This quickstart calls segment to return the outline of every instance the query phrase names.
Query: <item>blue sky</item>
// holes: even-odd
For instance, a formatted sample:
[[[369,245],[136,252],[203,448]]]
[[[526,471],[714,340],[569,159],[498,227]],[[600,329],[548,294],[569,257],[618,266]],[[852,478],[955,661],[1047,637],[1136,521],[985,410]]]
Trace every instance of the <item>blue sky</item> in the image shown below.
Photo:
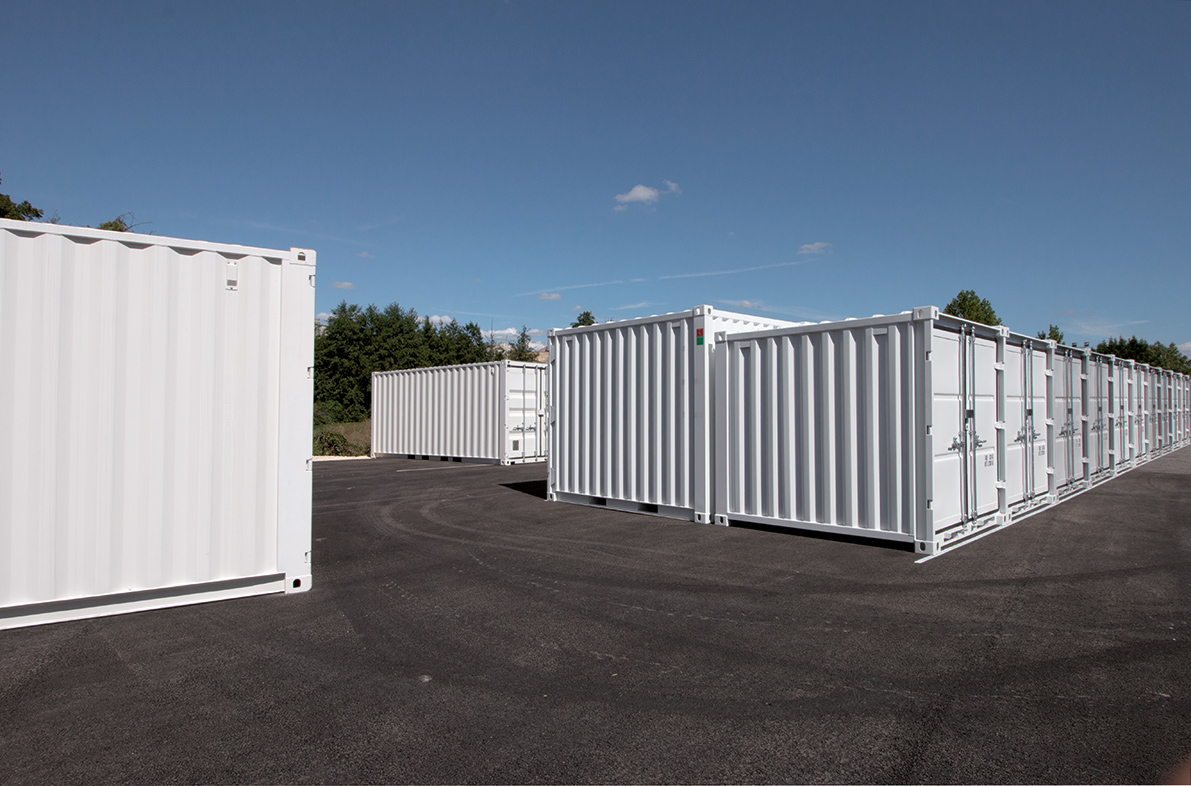
[[[348,303],[392,304],[499,330],[567,326],[583,308],[604,321],[686,309],[699,304],[795,320],[822,320],[944,305],[961,289],[975,289],[1014,331],[1033,333],[1055,322],[1077,343],[1121,334],[1191,345],[1191,2],[1165,2],[501,2],[265,3],[19,3],[6,6],[0,39],[7,75],[0,138],[0,189],[75,224],[96,224],[128,210],[153,234],[278,248],[309,247],[318,251],[317,311]]]

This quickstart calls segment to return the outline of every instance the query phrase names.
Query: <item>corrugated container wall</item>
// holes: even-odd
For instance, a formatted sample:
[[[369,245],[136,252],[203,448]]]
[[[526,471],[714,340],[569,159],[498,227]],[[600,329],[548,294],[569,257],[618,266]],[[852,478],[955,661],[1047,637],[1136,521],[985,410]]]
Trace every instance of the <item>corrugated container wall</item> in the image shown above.
[[[307,250],[278,251],[0,219],[0,545],[0,629],[270,592],[304,591],[310,587],[311,433],[315,253]]]
[[[716,522],[756,522],[914,543],[920,553],[935,553],[993,527],[1004,526],[1187,442],[1186,419],[1186,376],[942,315],[932,307],[900,315],[718,336],[716,354]]]
[[[703,305],[689,311],[549,332],[550,402],[549,499],[709,522],[711,516],[713,335],[794,325],[714,309]]]
[[[545,418],[546,364],[501,361],[489,363],[423,368],[373,373],[372,380],[372,456],[394,455],[510,464],[545,461],[546,457]]]

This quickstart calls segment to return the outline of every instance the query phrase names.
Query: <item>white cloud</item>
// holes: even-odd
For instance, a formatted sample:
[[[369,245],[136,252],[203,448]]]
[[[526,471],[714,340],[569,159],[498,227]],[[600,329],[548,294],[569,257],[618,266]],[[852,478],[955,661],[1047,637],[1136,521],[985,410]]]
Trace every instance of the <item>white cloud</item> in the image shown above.
[[[832,244],[825,242],[817,242],[815,243],[802,245],[797,253],[800,254],[819,254],[832,253]]]
[[[659,276],[659,280],[716,276],[729,275],[803,264],[805,260],[799,260],[745,268],[691,273],[674,274]]]
[[[615,199],[622,204],[633,203],[639,203],[650,204],[658,201],[660,197],[660,193],[658,189],[639,184],[635,186],[626,193],[616,195]]]
[[[542,292],[538,297],[538,299],[552,301],[561,300],[561,294],[557,293]]]
[[[576,305],[570,310],[573,312],[580,312],[584,310],[585,310],[582,306]]]
[[[1150,320],[1137,320],[1131,321],[1113,320],[1092,312],[1061,312],[1060,316],[1064,318],[1071,329],[1068,330],[1065,325],[1060,325],[1069,340],[1076,336],[1081,336],[1095,341],[1123,336],[1128,337],[1136,332],[1136,326],[1147,324]]]
[[[327,312],[321,312],[316,315],[316,321],[320,323],[327,323],[332,315]]]
[[[555,293],[563,291],[584,288],[599,287],[625,284],[623,280],[613,281],[589,284],[558,286],[545,289],[519,293],[515,296],[519,297],[523,296],[536,295],[540,296],[547,293]]]
[[[366,251],[356,253],[356,256],[367,259],[372,259],[376,256]]]
[[[445,315],[433,315],[428,318],[431,324],[438,326],[449,324],[455,321],[452,317]]]
[[[612,308],[611,310],[632,310],[644,308],[653,305],[651,302],[641,302],[639,303],[631,304]]]
[[[1186,356],[1191,357],[1191,341],[1183,344],[1178,345],[1178,349]]]
[[[492,340],[506,350],[516,342],[520,333],[520,328],[511,328],[487,330],[482,332],[486,340]],[[546,348],[546,342],[530,340],[530,347],[536,351]],[[531,329],[527,331],[530,336],[546,336],[547,332],[540,329]]]
[[[844,318],[838,315],[828,314],[812,309],[800,306],[783,307],[771,305],[759,300],[745,300],[725,300],[717,301],[735,308],[746,309],[753,312],[764,312],[779,315],[786,318],[792,318],[792,321],[807,323],[830,321],[838,321]]]
[[[352,282],[334,281],[333,286],[338,289],[353,290],[357,288]]]
[[[614,198],[619,204],[612,209],[618,212],[626,210],[632,204],[651,205],[659,201],[662,196],[670,194],[682,194],[682,189],[675,183],[668,180],[662,180],[667,189],[662,190],[642,184],[638,184],[624,194],[616,194]]]

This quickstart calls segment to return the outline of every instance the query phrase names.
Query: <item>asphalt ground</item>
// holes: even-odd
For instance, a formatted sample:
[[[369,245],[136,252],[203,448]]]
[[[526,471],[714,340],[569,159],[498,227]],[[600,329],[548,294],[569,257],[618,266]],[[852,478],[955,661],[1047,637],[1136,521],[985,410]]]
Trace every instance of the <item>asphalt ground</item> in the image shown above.
[[[5,783],[306,783],[762,783],[1030,783],[1157,782],[1191,751],[1191,451],[1185,448],[1005,530],[920,565],[910,551],[779,531],[711,526],[545,501],[545,465],[505,467],[402,460],[319,462],[314,470],[314,588],[306,594],[262,597],[0,632],[0,779]]]

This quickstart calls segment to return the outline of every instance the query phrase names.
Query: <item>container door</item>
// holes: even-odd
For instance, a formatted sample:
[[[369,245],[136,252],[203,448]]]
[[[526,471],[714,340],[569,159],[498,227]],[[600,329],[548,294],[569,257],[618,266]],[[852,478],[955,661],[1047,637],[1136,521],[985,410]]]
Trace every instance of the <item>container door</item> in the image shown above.
[[[1005,363],[1007,459],[1006,479],[1009,505],[1030,500],[1048,490],[1046,444],[1044,435],[1039,428],[1046,418],[1046,352],[1032,347],[1032,342],[1026,341],[1021,347],[1007,346]]]
[[[1115,380],[1115,393],[1116,399],[1113,403],[1117,416],[1116,441],[1117,463],[1131,463],[1134,457],[1134,445],[1132,415],[1133,411],[1132,396],[1132,370],[1127,363],[1113,359]]]
[[[542,424],[539,415],[540,406],[539,398],[543,371],[538,367],[509,365],[507,369],[507,420],[508,458],[512,462],[542,457]]]
[[[1031,461],[1032,495],[1045,494],[1049,491],[1047,444],[1045,424],[1047,409],[1047,352],[1045,348],[1034,347],[1030,351],[1029,375],[1031,400],[1032,404],[1028,413],[1028,427]]]
[[[1054,391],[1053,415],[1054,423],[1054,442],[1052,446],[1052,459],[1054,467],[1056,489],[1062,489],[1070,480],[1070,460],[1069,451],[1071,439],[1070,371],[1071,367],[1070,355],[1060,349],[1056,349],[1052,382]]]
[[[1148,375],[1145,368],[1139,365],[1135,365],[1134,372],[1137,440],[1137,454],[1140,459],[1146,457],[1150,448],[1149,426],[1150,422],[1149,407]]]
[[[1133,457],[1133,444],[1131,423],[1132,419],[1131,377],[1130,370],[1125,362],[1114,360],[1114,372],[1116,380],[1116,399],[1113,404],[1117,414],[1117,462],[1130,462]]]
[[[1005,411],[1006,455],[1006,489],[1008,505],[1014,505],[1030,497],[1030,440],[1028,424],[1032,405],[1032,398],[1030,394],[1029,351],[1026,346],[1006,345],[1005,350],[1004,365]]]
[[[1174,423],[1173,414],[1173,374],[1168,371],[1162,371],[1162,396],[1164,429],[1163,434],[1163,447],[1169,450],[1173,445],[1173,427]]]
[[[1092,473],[1096,474],[1108,469],[1108,455],[1109,441],[1107,417],[1107,366],[1102,357],[1092,357],[1087,360],[1087,377],[1089,414],[1089,435],[1088,456],[1090,460]]]
[[[1045,438],[1038,427],[1046,419],[1046,352],[1032,348],[1030,341],[1025,341],[1022,346],[1008,345],[1005,352],[1005,381],[1006,401],[1005,426],[1007,439],[1006,462],[1006,479],[1007,501],[1011,505],[1030,500],[1040,493],[1045,493],[1048,487],[1046,470],[1047,466]]]
[[[1057,434],[1054,461],[1057,487],[1061,488],[1082,479],[1083,440],[1082,435],[1081,358],[1068,351],[1056,357],[1056,368],[1054,378]]]
[[[1146,419],[1146,397],[1145,376],[1143,367],[1135,364],[1133,368],[1134,391],[1133,396],[1133,401],[1135,416],[1134,422],[1135,436],[1135,458],[1144,460],[1147,450]]]
[[[969,337],[971,348],[970,376],[972,380],[971,399],[974,415],[970,420],[972,429],[969,444],[974,451],[974,483],[969,490],[978,517],[998,511],[996,426],[997,418],[997,345],[995,340],[973,336]]]
[[[936,531],[961,523],[965,518],[963,489],[967,470],[966,452],[959,448],[965,437],[965,400],[961,388],[961,369],[962,343],[960,334],[936,326],[931,333],[930,359],[931,365],[931,427],[934,434],[933,477],[933,488],[927,490],[933,508]]]
[[[975,336],[965,325],[959,334],[936,330],[933,353],[934,425],[941,437],[940,453],[936,455],[934,477],[937,527],[959,522],[967,523],[998,509],[995,427],[996,421],[996,341]]]

